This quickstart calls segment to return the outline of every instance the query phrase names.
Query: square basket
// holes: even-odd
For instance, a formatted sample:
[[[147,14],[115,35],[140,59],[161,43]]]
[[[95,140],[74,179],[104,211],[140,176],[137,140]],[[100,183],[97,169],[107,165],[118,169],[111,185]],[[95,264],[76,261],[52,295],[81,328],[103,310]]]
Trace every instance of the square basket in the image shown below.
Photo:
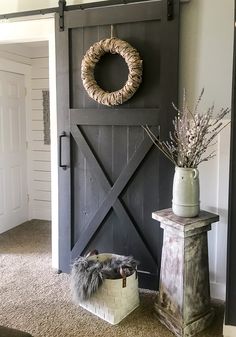
[[[98,290],[92,297],[87,300],[81,301],[79,303],[80,306],[108,322],[112,324],[117,324],[121,321],[127,316],[135,309],[139,306],[140,301],[139,300],[138,284],[137,271],[132,274],[124,279],[105,279],[102,284]],[[89,259],[96,259],[100,261],[104,261],[108,258],[115,257],[119,257],[119,255],[109,254],[99,254],[94,256],[89,257]]]

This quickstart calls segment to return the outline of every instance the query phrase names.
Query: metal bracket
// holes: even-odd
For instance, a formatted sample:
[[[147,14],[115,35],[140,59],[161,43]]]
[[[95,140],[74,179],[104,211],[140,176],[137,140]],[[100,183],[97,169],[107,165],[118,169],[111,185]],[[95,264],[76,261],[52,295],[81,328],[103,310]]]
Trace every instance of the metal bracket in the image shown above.
[[[167,0],[167,20],[169,21],[174,19],[174,0]]]
[[[59,6],[59,23],[60,31],[64,31],[64,12],[66,4],[66,0],[59,0],[58,4]]]

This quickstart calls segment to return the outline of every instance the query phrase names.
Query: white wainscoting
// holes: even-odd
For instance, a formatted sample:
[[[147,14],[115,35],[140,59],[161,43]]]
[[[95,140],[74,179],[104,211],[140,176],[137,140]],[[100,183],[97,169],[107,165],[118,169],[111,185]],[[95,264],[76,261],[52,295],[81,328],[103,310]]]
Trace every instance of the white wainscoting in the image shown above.
[[[214,148],[216,150],[216,154],[215,158],[207,162],[202,163],[199,167],[200,175],[200,192],[201,208],[219,214],[220,220],[218,223],[212,224],[212,229],[208,234],[209,256],[210,281],[211,297],[216,299],[225,300],[226,280],[226,269],[227,247],[227,232],[228,210],[228,197],[229,175],[230,142],[230,141],[230,125],[227,125],[217,137],[217,144],[211,147],[211,152]],[[224,125],[230,121],[225,119]]]

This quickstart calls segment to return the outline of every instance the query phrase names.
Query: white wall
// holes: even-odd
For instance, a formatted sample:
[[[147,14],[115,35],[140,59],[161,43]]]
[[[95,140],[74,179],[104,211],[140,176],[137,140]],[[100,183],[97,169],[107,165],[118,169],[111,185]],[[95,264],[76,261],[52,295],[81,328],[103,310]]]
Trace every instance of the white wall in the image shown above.
[[[232,73],[233,53],[234,15],[234,0],[191,0],[189,4],[182,5],[181,13],[180,56],[180,100],[181,102],[182,89],[186,87],[189,103],[191,107],[204,86],[205,91],[201,106],[203,112],[214,102],[216,107],[215,111],[218,112],[220,107],[231,107],[231,101]],[[216,157],[212,160],[200,165],[201,208],[220,214],[220,222],[212,226],[212,230],[209,234],[209,258],[210,270],[211,292],[212,297],[221,299],[225,299],[226,267],[227,225],[229,166],[230,127],[228,126],[221,134],[218,138],[218,143],[216,147]]]
[[[182,93],[182,88],[186,88],[188,92],[188,96],[191,104],[197,98],[202,88],[205,88],[204,102],[206,108],[214,102],[217,108],[223,106],[231,106],[231,100],[232,73],[233,47],[234,21],[234,0],[192,0],[181,6],[180,44],[180,96]]]

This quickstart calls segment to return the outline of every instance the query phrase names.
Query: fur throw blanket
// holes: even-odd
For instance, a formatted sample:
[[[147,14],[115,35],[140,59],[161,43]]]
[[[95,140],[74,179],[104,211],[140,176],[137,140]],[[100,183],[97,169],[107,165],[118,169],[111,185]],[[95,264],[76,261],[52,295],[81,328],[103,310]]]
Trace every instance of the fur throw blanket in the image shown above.
[[[92,259],[89,257],[80,257],[74,261],[72,266],[71,277],[71,287],[73,299],[75,302],[79,302],[83,300],[89,299],[98,289],[102,284],[104,279],[117,279],[128,276],[132,275],[135,271],[137,267],[137,261],[133,257],[117,256],[112,256],[111,258],[107,258],[106,260],[102,262],[97,259]]]

